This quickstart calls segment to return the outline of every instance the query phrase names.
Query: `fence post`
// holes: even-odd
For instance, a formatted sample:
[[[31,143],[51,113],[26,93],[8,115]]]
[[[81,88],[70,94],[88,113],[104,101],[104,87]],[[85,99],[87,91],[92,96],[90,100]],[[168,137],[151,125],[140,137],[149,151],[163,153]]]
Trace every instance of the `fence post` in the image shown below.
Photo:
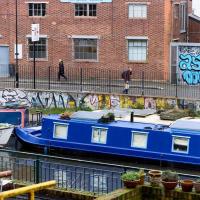
[[[143,97],[144,93],[144,71],[142,71],[142,94],[141,94]]]
[[[50,78],[51,73],[50,70],[51,66],[49,66],[48,69],[48,88],[50,91],[50,80],[51,76]]]
[[[178,96],[178,72],[176,72],[176,83],[175,87],[176,85],[175,92],[175,96],[177,100]]]
[[[34,175],[35,179],[35,183],[39,183],[39,179],[40,175],[39,173],[40,165],[39,167],[40,163],[39,159],[37,159],[35,160],[35,164],[34,169],[35,167],[34,173],[35,171]]]
[[[83,70],[82,72],[83,69],[81,67],[80,74],[80,89],[81,93],[83,90],[82,85],[83,87],[82,83],[83,85]]]

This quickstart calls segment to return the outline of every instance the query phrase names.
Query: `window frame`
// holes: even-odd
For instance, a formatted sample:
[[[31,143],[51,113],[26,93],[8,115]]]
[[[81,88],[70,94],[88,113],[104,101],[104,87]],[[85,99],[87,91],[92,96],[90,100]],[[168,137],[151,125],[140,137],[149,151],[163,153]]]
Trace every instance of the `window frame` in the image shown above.
[[[46,56],[41,58],[36,57],[35,59],[38,61],[48,61],[48,40],[47,36],[40,35],[39,38],[40,39],[45,39],[46,41],[46,54],[45,52]],[[28,52],[27,56],[28,60],[32,60],[31,61],[35,58],[31,58],[30,55],[30,48],[29,50],[30,46],[29,40],[31,40],[31,36],[29,34],[27,37],[27,46]],[[35,43],[37,43],[36,41]]]
[[[131,147],[134,148],[143,149],[147,149],[148,143],[148,138],[149,132],[141,131],[131,131]],[[146,135],[146,139],[144,147],[139,147],[135,145],[134,144],[134,134],[137,134],[135,133],[140,133],[144,135],[145,134]]]
[[[190,141],[190,137],[186,136],[176,135],[172,135],[172,145],[171,150],[173,153],[177,153],[188,154],[189,152]],[[187,151],[178,151],[174,149],[174,140],[177,138],[183,138],[187,139]]]
[[[28,16],[31,17],[45,17],[47,14],[47,2],[27,2],[28,6]],[[35,15],[35,12],[36,8],[35,10],[34,5],[35,5],[38,4],[39,5],[40,3],[41,7],[40,9],[41,15]],[[33,7],[31,13],[32,11],[32,15],[30,15],[30,9],[31,11],[30,7],[31,3]],[[45,8],[43,12],[43,9],[43,5],[45,5]],[[44,13],[46,14],[42,15],[44,11]]]
[[[186,22],[187,24],[187,13],[186,9],[187,7],[186,3],[181,3],[180,6],[180,16],[179,14],[180,18],[180,32],[182,33],[186,32],[186,26],[187,28]]]
[[[132,3],[128,4],[128,19],[147,19],[148,17],[148,5],[145,3],[140,3],[134,2],[136,3]],[[144,11],[146,12],[144,17],[142,14],[143,14],[143,11],[141,7],[140,17],[138,17],[134,16],[134,7],[135,7],[139,6],[137,7],[141,6],[145,6],[146,10]],[[132,16],[130,16],[130,7],[132,7]]]
[[[149,41],[148,43],[148,38],[144,37],[145,38],[141,37],[126,37],[127,43],[127,54],[128,54],[127,56],[128,62],[139,63],[147,63],[148,61],[148,47]],[[134,60],[130,60],[129,51],[129,47],[130,49],[129,43],[130,41],[134,41],[132,42],[137,41],[135,42],[140,41],[146,41],[146,46],[137,46],[137,48],[146,47],[146,59],[144,60],[138,60],[140,59]],[[134,47],[133,45],[132,49]],[[139,53],[138,55],[140,55]]]
[[[63,123],[57,122],[53,122],[54,126],[53,131],[53,137],[54,139],[58,139],[67,140],[68,138],[69,124],[70,123]],[[56,137],[55,134],[56,126],[58,126],[59,125],[67,127],[66,128],[66,137],[64,138],[60,137]]]
[[[98,144],[107,144],[107,140],[108,128],[102,127],[92,126],[92,130],[91,143]],[[101,130],[107,131],[105,133],[105,142],[100,142],[101,136]],[[94,130],[97,129],[98,129],[98,141],[94,141]],[[100,131],[100,137],[99,134],[99,129]]]
[[[93,18],[97,17],[97,3],[74,3],[74,16],[77,17],[83,17],[84,19],[84,17],[88,18],[89,17]],[[76,15],[76,6],[81,5],[79,4],[84,5],[86,5],[86,13],[88,14],[84,15]],[[95,5],[96,7],[96,12],[95,10],[96,15],[90,15],[90,5]]]
[[[72,45],[73,43],[73,59],[78,62],[98,62],[99,45],[98,37],[90,37],[92,38],[88,37],[83,37],[79,36],[81,37],[75,37],[71,38],[73,39]],[[86,59],[82,58],[76,58],[76,54],[75,56],[76,53],[75,48],[76,50],[75,44],[75,40],[78,40],[76,39],[81,40],[81,39],[84,40],[96,40],[96,57],[95,59],[85,58]],[[89,46],[84,46],[87,47]],[[79,47],[81,47],[80,45]],[[84,53],[86,53],[85,51]]]

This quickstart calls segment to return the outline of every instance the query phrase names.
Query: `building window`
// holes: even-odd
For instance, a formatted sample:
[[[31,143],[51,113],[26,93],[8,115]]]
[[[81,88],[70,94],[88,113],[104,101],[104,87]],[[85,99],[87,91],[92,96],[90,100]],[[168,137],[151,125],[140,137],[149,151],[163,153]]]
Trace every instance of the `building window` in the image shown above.
[[[67,139],[68,131],[68,124],[63,124],[65,123],[61,124],[63,123],[54,123],[54,130],[53,137],[59,139]]]
[[[184,3],[185,4],[180,4],[180,26],[181,32],[185,32],[186,30],[186,21],[187,23],[186,16],[186,4]]]
[[[128,9],[128,15],[130,19],[135,18],[145,18],[143,19],[147,18],[147,5],[145,4],[129,4]]]
[[[95,60],[97,60],[97,39],[76,39],[78,38],[74,39],[74,58],[77,59]]]
[[[92,132],[92,141],[93,143],[106,144],[107,140],[107,128],[105,128],[93,127]]]
[[[138,132],[132,131],[132,138],[131,147],[140,148],[146,149],[147,148],[148,134],[147,132]]]
[[[172,146],[172,150],[173,152],[184,153],[188,153],[189,145],[189,137],[175,136],[173,136]]]
[[[35,42],[35,58],[40,59],[46,59],[47,57],[47,38],[40,38],[39,41]],[[32,41],[30,37],[28,40],[29,53],[29,57],[31,60],[34,56],[34,46]]]
[[[29,16],[45,16],[46,14],[46,3],[29,3]]]
[[[96,16],[96,6],[97,8],[96,4],[75,4],[75,16],[92,16],[90,17]]]
[[[147,61],[147,40],[130,39],[129,41],[128,39],[128,57],[129,61],[140,61],[144,62]]]

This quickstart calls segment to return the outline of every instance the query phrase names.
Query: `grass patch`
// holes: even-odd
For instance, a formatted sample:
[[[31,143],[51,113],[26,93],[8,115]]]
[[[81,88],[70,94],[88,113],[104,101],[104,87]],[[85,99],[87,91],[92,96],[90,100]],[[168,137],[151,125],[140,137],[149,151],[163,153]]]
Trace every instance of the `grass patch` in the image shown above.
[[[42,112],[42,113],[47,115],[50,114],[59,114],[67,112],[68,113],[72,113],[80,110],[87,111],[91,111],[93,110],[87,107],[79,107],[77,108],[30,108],[29,110],[30,114],[36,114],[38,110],[39,111]]]

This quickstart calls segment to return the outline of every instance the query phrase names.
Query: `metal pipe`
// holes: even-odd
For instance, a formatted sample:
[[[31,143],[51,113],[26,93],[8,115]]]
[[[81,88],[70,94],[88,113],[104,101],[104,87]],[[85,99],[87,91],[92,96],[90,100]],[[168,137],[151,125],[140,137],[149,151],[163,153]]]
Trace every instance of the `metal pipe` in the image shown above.
[[[20,195],[28,193],[32,193],[31,194],[33,198],[33,193],[37,191],[42,190],[47,188],[51,188],[56,186],[56,181],[52,180],[54,181],[49,181],[41,183],[28,186],[20,188],[14,189],[9,191],[1,192],[0,195],[0,200],[6,198],[14,197]]]
[[[19,86],[19,81],[18,66],[18,0],[16,0],[15,3],[16,20],[16,24],[15,22],[16,26],[16,50],[15,54],[16,58],[15,56],[16,61],[15,72],[15,78],[16,82],[15,83],[15,87],[18,88]]]
[[[130,122],[134,122],[134,112],[131,112],[130,121]]]
[[[12,171],[8,170],[9,171],[4,171],[0,172],[0,178],[8,177],[12,175]]]

